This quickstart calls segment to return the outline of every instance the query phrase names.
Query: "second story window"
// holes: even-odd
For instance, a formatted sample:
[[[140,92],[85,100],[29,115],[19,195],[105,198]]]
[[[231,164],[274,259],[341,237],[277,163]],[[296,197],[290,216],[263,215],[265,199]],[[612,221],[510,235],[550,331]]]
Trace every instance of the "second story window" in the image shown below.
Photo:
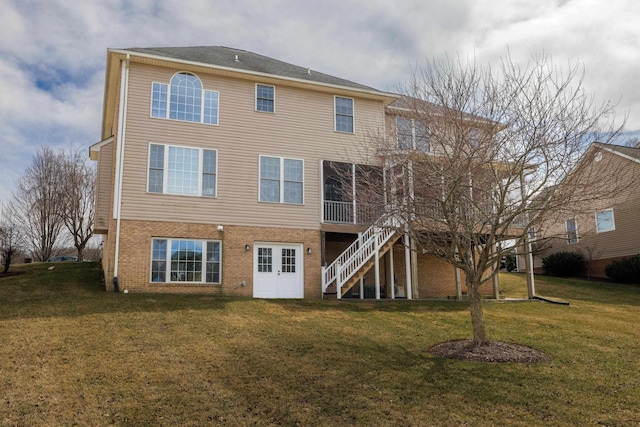
[[[335,96],[335,131],[349,133],[354,133],[354,108],[353,99]]]
[[[420,121],[397,116],[396,122],[397,147],[401,150],[418,150],[424,152],[430,152],[429,130],[427,125]]]
[[[266,85],[256,84],[256,111],[269,112],[275,112],[275,87]]]
[[[303,204],[303,193],[304,173],[303,160],[264,156],[260,156],[260,178],[259,201],[292,204]]]
[[[153,82],[152,87],[152,98],[151,113],[152,117],[218,125],[219,95],[218,91],[204,90],[200,79],[192,73],[181,72],[174,75],[169,84]]]
[[[159,193],[216,197],[217,157],[217,151],[195,148],[156,144],[150,144],[149,155],[148,184],[148,193]]]
[[[575,218],[571,218],[566,220],[567,241],[569,244],[576,243],[578,242],[577,225]]]
[[[597,233],[600,233],[615,230],[615,223],[614,218],[613,209],[606,209],[595,214],[596,218],[596,229]]]

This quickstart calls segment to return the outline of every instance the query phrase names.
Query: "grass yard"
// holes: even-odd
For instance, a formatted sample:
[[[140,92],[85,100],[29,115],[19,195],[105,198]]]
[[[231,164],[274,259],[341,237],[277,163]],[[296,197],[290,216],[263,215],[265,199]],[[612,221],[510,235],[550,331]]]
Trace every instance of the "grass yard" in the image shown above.
[[[469,306],[463,302],[400,301],[396,302],[277,301],[179,295],[104,294],[98,264],[68,263],[47,271],[48,263],[14,267],[28,273],[0,279],[0,426],[142,425],[155,426],[247,425],[310,426],[383,426],[586,425],[640,426],[640,287],[538,277],[538,294],[571,302],[569,307],[536,302],[484,304],[487,327],[491,339],[525,344],[546,352],[553,360],[546,364],[487,364],[439,359],[426,352],[433,344],[450,339],[471,337]],[[506,297],[526,295],[524,275],[502,274],[501,280]]]

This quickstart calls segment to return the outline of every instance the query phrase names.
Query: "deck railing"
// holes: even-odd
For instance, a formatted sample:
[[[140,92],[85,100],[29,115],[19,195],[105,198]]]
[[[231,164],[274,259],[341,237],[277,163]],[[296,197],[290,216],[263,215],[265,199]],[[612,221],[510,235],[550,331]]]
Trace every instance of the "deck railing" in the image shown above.
[[[380,217],[383,211],[383,207],[377,204],[353,202],[331,201],[324,201],[324,222],[338,224],[371,224]]]

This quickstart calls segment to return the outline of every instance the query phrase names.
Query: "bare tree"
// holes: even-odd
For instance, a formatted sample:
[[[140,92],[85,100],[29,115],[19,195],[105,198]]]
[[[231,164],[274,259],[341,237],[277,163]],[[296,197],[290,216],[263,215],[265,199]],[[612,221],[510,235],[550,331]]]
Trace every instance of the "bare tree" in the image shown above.
[[[399,116],[395,126],[391,125],[390,134],[378,141],[385,168],[385,186],[370,185],[368,190],[386,198],[386,216],[396,218],[397,231],[411,237],[411,250],[436,256],[462,271],[469,297],[474,343],[480,344],[488,342],[482,308],[482,287],[498,271],[500,258],[512,249],[504,241],[526,246],[529,230],[562,213],[588,207],[595,200],[615,194],[610,185],[604,187],[600,176],[590,173],[589,168],[575,169],[590,141],[610,141],[619,130],[613,124],[613,107],[607,103],[596,105],[593,98],[585,93],[582,86],[583,70],[575,65],[562,72],[546,57],[534,58],[522,68],[506,56],[498,71],[460,60],[432,62],[415,69],[411,81],[401,90],[404,97],[391,108]]]
[[[22,177],[16,186],[8,213],[16,224],[20,224],[22,232],[35,261],[46,261],[52,254],[64,226],[61,215],[61,207],[62,201],[61,190],[66,184],[61,173],[61,155],[46,147],[39,149]]]
[[[13,220],[11,216],[7,214],[8,210],[3,207],[0,214],[0,262],[3,266],[3,273],[7,273],[15,255],[23,249],[24,240],[19,227]]]
[[[61,188],[61,217],[64,224],[70,234],[77,252],[78,261],[83,261],[83,252],[88,242],[93,235],[94,201],[95,168],[88,165],[85,158],[80,150],[72,150],[62,154],[60,160],[60,172],[65,184]]]

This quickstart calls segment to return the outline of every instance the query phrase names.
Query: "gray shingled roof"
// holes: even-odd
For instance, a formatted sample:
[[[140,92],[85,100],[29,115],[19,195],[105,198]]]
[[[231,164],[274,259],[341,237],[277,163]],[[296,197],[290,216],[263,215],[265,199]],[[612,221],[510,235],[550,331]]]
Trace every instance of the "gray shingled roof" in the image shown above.
[[[313,82],[340,86],[362,90],[381,92],[374,88],[312,70],[309,74],[308,68],[298,66],[244,50],[220,46],[195,46],[191,47],[169,47],[116,49],[124,51],[134,52],[168,58],[243,70],[249,72],[261,73]],[[238,59],[236,62],[236,54]]]
[[[636,148],[627,146],[623,146],[611,144],[601,143],[596,143],[602,146],[618,152],[627,156],[640,160],[640,148]]]

